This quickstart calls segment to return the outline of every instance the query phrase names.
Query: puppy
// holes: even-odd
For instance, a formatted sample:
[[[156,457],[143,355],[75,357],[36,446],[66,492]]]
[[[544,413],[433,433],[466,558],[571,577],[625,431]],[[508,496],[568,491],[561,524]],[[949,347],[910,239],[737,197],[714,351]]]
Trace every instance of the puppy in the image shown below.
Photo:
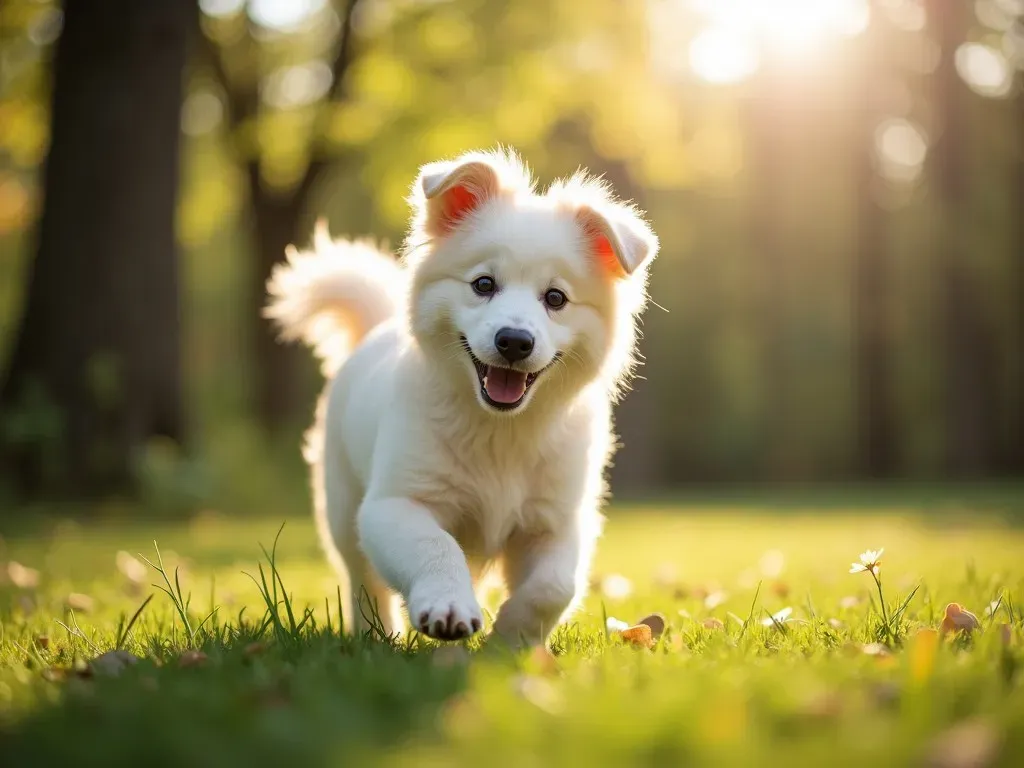
[[[388,634],[405,631],[399,597],[415,629],[435,639],[456,640],[481,631],[484,619],[473,588],[489,565],[500,567],[509,595],[495,618],[493,632],[515,645],[541,644],[582,598],[600,526],[605,470],[612,452],[611,408],[633,366],[637,316],[645,307],[647,270],[659,247],[656,237],[632,205],[617,201],[606,185],[582,172],[539,193],[528,169],[513,152],[477,152],[423,167],[410,196],[413,217],[400,264],[366,242],[333,242],[320,226],[312,252],[290,251],[270,279],[267,312],[286,340],[304,340],[322,360],[328,382],[307,440],[306,457],[312,468],[317,524],[324,548],[348,585],[347,629],[365,632],[374,613]]]

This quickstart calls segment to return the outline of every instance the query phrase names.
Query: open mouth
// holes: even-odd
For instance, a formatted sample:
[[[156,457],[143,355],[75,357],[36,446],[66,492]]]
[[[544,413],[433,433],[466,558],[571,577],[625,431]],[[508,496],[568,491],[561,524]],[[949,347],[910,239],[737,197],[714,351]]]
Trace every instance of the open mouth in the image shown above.
[[[465,336],[459,338],[473,363],[479,380],[481,395],[488,405],[498,410],[510,411],[521,405],[530,389],[539,377],[550,365],[539,371],[531,373],[501,366],[489,365],[479,360],[473,353]]]

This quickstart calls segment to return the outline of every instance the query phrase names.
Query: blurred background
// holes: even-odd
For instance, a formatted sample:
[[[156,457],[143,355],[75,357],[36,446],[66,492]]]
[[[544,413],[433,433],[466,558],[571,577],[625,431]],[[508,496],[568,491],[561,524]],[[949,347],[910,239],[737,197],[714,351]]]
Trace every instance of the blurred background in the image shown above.
[[[298,443],[321,383],[308,353],[276,345],[260,313],[264,280],[289,243],[306,244],[317,216],[328,218],[334,234],[371,235],[399,245],[408,218],[404,198],[420,164],[469,149],[509,143],[523,153],[544,183],[586,165],[647,211],[662,242],[644,326],[642,378],[617,413],[623,444],[612,477],[619,496],[653,496],[717,484],[1009,478],[1024,471],[1024,0],[363,0],[66,0],[0,0],[0,487],[3,498],[146,498],[154,509],[226,504],[245,510],[306,507]]]

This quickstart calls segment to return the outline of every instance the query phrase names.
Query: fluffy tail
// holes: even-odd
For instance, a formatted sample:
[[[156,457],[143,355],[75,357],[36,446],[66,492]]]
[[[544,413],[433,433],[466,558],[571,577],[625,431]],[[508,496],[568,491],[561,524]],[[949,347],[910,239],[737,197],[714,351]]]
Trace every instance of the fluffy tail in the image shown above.
[[[287,263],[276,266],[267,284],[269,299],[263,315],[276,323],[282,340],[300,340],[312,348],[322,362],[322,369],[327,376],[333,374],[352,350],[369,331],[398,312],[405,288],[405,275],[399,264],[368,241],[331,241],[325,222],[317,222],[313,251],[300,251],[292,247],[287,250]]]

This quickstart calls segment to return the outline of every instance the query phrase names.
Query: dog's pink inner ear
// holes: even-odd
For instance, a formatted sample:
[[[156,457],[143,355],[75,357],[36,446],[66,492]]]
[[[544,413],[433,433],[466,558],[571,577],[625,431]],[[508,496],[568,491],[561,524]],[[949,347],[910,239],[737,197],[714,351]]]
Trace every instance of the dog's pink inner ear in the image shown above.
[[[615,251],[608,237],[600,232],[597,232],[590,235],[591,248],[600,266],[609,274],[614,277],[624,277],[626,274],[619,259],[616,255]]]
[[[460,221],[478,205],[479,201],[476,195],[465,185],[457,185],[444,193],[443,204],[443,214],[439,223],[444,232],[448,233],[457,226]]]
[[[578,222],[582,228],[591,253],[599,267],[608,275],[615,278],[624,278],[627,274],[617,253],[609,232],[607,222],[597,213],[586,208],[577,217]]]

